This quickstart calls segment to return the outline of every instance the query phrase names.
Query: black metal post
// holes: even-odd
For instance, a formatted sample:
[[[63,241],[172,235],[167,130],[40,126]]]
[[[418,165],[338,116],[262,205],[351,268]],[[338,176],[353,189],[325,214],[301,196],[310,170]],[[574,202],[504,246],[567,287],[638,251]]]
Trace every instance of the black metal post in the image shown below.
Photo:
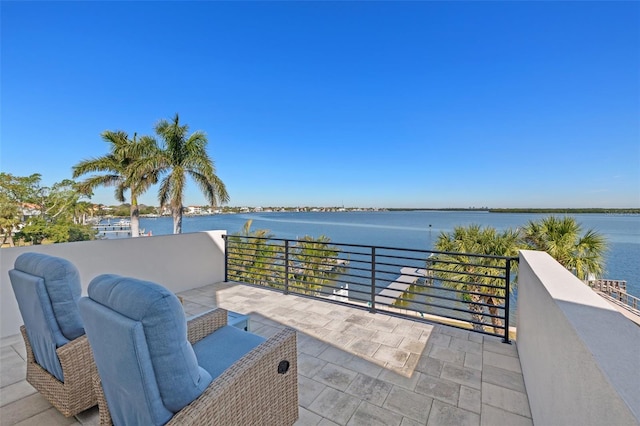
[[[288,294],[289,292],[289,281],[288,277],[289,273],[289,240],[285,240],[285,257],[284,261],[285,267],[284,271],[285,275],[285,281],[284,294]]]
[[[375,305],[375,299],[376,293],[375,295],[376,283],[376,252],[375,247],[371,247],[371,278],[370,311],[371,313],[375,313],[376,310]]]
[[[224,245],[224,257],[225,261],[224,274],[224,282],[228,282],[228,240],[227,235],[223,235]]]
[[[509,331],[510,304],[510,280],[511,258],[506,258],[505,284],[506,288],[505,289],[505,333],[503,342],[509,344],[510,344]]]

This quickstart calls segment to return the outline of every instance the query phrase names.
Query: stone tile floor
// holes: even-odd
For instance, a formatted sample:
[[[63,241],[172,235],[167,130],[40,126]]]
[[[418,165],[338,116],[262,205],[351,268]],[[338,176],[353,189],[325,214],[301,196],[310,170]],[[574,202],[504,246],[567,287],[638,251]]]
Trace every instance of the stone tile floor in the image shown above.
[[[181,293],[186,315],[197,315],[215,306],[250,315],[250,331],[268,338],[286,325],[298,331],[299,405],[300,417],[296,425],[399,425],[403,426],[424,425],[533,425],[515,341],[511,345],[502,343],[500,339],[450,327],[409,320],[340,305],[233,283],[219,283]],[[19,334],[0,340],[0,425],[40,425],[97,424],[97,409],[93,408],[71,418],[65,418],[33,389],[25,380],[25,348]]]

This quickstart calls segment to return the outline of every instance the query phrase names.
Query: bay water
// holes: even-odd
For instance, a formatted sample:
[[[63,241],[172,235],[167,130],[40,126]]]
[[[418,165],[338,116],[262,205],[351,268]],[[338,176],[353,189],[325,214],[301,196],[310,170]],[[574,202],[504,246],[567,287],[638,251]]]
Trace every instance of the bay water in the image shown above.
[[[357,244],[417,249],[433,249],[433,245],[441,232],[451,232],[455,226],[474,224],[493,227],[499,230],[523,227],[530,221],[546,217],[550,214],[514,213],[496,213],[477,211],[346,211],[342,212],[260,212],[198,216],[184,216],[183,223],[183,233],[211,230],[226,230],[228,234],[239,233],[247,220],[252,220],[252,230],[268,229],[275,238],[295,239],[307,235],[314,237],[327,236],[335,243]],[[640,214],[569,214],[581,224],[583,233],[592,228],[606,237],[609,249],[605,255],[606,271],[602,278],[627,281],[628,293],[640,298]],[[171,216],[154,218],[141,218],[141,228],[155,235],[172,234],[173,225]]]

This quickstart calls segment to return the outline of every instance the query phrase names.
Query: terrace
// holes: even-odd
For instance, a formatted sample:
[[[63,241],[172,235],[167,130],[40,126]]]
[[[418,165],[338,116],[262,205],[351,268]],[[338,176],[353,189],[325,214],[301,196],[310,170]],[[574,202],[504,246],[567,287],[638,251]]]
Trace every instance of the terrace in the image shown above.
[[[640,329],[622,316],[544,253],[522,252],[520,257],[517,338],[506,344],[504,338],[380,311],[370,312],[370,307],[335,303],[236,282],[225,282],[225,251],[224,232],[215,231],[175,236],[63,244],[52,246],[4,249],[1,261],[1,284],[0,421],[4,424],[97,424],[96,408],[66,420],[24,381],[24,345],[17,334],[21,321],[6,274],[19,254],[32,249],[69,259],[79,268],[84,288],[95,275],[108,272],[148,279],[162,284],[183,297],[186,315],[194,315],[218,306],[250,316],[251,331],[267,337],[286,325],[298,331],[299,403],[300,425],[363,424],[403,425],[602,424],[638,424],[640,417],[640,397],[637,387],[640,377],[636,362],[640,347]]]

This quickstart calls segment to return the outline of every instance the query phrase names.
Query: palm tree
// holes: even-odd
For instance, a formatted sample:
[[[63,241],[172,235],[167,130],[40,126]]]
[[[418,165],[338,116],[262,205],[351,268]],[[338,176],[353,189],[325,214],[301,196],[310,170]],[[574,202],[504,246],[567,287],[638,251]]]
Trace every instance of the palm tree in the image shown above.
[[[473,256],[469,254],[509,257],[518,255],[519,246],[519,237],[518,232],[510,229],[500,232],[491,227],[483,227],[473,224],[466,227],[455,227],[452,233],[441,232],[435,244],[435,249],[447,253],[438,253],[429,258],[428,268],[432,268],[444,287],[455,289],[463,300],[469,304],[473,322],[474,330],[483,330],[485,306],[491,316],[491,321],[496,333],[503,324],[501,319],[497,316],[506,296],[504,277],[498,275],[498,271],[505,268],[505,260],[500,258]],[[512,262],[512,268],[516,268],[518,263]]]
[[[163,145],[155,154],[152,161],[146,164],[145,169],[152,170],[159,174],[168,173],[161,181],[159,192],[159,199],[161,206],[169,204],[172,213],[174,226],[174,234],[182,233],[182,217],[184,193],[188,175],[199,186],[212,207],[230,200],[224,184],[216,175],[213,163],[206,150],[206,146],[208,142],[205,133],[198,130],[187,137],[188,125],[180,125],[178,113],[171,122],[162,119],[155,127],[156,134],[162,139]]]
[[[290,256],[290,262],[295,266],[287,268],[291,271],[288,279],[298,287],[297,292],[316,295],[321,291],[323,286],[328,286],[339,274],[344,272],[345,268],[341,266],[340,261],[338,257],[341,250],[335,246],[331,246],[331,239],[323,235],[316,238],[307,235],[298,239],[298,241],[292,248]]]
[[[85,225],[87,224],[87,215],[91,215],[93,211],[92,208],[92,204],[86,201],[77,201],[72,207],[72,216],[73,214],[72,220],[74,224],[78,224]]]
[[[531,249],[545,251],[579,278],[585,281],[591,275],[600,276],[604,271],[604,254],[607,248],[606,238],[592,229],[583,234],[581,225],[573,217],[567,216],[561,218],[554,216],[549,216],[536,222],[531,220],[523,230],[523,240],[527,247]]]
[[[125,202],[124,194],[126,190],[130,191],[131,204],[130,208],[131,224],[131,237],[139,237],[139,214],[138,197],[157,181],[156,173],[143,173],[140,165],[153,153],[157,151],[157,146],[152,137],[144,136],[138,139],[135,133],[132,141],[126,132],[120,131],[106,131],[101,134],[103,140],[110,144],[110,153],[100,157],[83,160],[73,167],[73,177],[76,178],[87,173],[100,172],[106,173],[90,176],[80,184],[80,189],[87,193],[100,186],[115,186],[115,199],[121,203]]]
[[[277,265],[276,258],[284,253],[283,245],[271,244],[266,240],[274,237],[268,229],[251,230],[252,219],[246,221],[240,233],[235,233],[229,236],[229,262],[232,267],[227,271],[231,281],[240,281],[255,284],[277,287],[280,281],[277,276],[282,274],[285,268]]]

